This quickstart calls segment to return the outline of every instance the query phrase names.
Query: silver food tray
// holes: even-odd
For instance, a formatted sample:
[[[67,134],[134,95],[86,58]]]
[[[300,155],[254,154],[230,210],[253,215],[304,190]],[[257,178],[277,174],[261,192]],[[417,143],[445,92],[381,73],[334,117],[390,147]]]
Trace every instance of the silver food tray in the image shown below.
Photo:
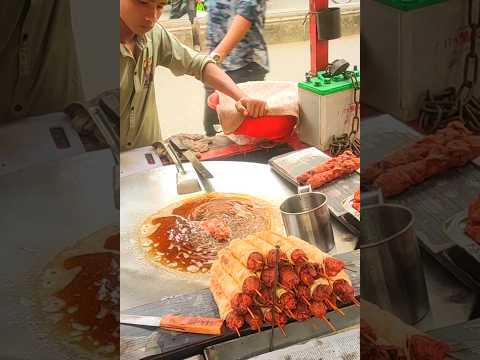
[[[342,204],[347,212],[351,214],[356,220],[360,221],[360,212],[355,209],[352,205],[353,203],[354,195],[351,195],[342,202]]]
[[[305,172],[323,163],[332,157],[315,148],[312,147],[277,156],[269,160],[269,164],[276,173],[293,185],[300,186],[296,178]],[[314,190],[324,193],[327,197],[328,205],[330,210],[335,217],[340,218],[348,212],[344,207],[342,203],[345,198],[349,196],[360,187],[360,178],[359,169],[356,172],[347,176],[340,178]],[[288,172],[284,169],[288,167]]]
[[[480,263],[480,245],[471,239],[465,232],[466,225],[468,217],[467,210],[465,210],[455,215],[451,218],[445,222],[443,230],[450,240],[460,246],[474,258]]]

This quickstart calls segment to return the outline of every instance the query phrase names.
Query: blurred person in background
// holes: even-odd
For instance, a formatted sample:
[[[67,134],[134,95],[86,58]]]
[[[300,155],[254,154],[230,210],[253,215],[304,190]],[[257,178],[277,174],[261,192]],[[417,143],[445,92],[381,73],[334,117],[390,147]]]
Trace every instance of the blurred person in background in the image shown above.
[[[207,44],[210,55],[216,62],[232,78],[235,83],[240,83],[250,81],[263,81],[269,70],[269,61],[267,47],[264,37],[266,6],[266,0],[241,0],[237,1],[223,0],[206,0],[206,5],[208,16]],[[215,90],[206,84],[204,123],[205,132],[208,137],[217,134],[214,125],[218,123],[217,113],[208,107],[207,99]]]

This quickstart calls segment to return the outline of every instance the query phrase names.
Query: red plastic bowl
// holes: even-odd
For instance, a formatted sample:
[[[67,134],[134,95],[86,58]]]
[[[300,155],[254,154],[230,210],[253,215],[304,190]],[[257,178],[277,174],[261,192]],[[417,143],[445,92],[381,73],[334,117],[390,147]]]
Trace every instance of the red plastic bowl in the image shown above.
[[[285,115],[283,116],[266,116],[254,118],[245,118],[239,128],[232,133],[236,135],[242,135],[271,140],[278,140],[290,136],[292,133],[297,120],[295,116]],[[219,96],[217,92],[213,92],[208,98],[207,100],[208,106],[215,111],[219,101]]]

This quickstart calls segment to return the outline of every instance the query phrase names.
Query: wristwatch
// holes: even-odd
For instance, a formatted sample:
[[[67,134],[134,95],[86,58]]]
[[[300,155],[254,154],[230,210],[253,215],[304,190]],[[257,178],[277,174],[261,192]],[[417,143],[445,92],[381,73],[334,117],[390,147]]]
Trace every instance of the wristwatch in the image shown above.
[[[211,52],[209,55],[210,59],[214,61],[217,65],[221,64],[222,60],[223,60],[220,54],[219,54],[215,52]]]

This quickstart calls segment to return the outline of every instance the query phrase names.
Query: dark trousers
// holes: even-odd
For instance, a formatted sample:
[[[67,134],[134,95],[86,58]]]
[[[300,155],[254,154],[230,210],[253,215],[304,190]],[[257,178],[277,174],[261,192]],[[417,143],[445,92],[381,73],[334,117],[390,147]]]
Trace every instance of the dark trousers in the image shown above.
[[[265,69],[256,63],[251,63],[244,67],[237,70],[231,71],[226,72],[232,79],[235,83],[239,83],[251,81],[261,81],[265,80],[265,76],[267,72]],[[207,136],[213,136],[217,133],[214,128],[214,125],[219,123],[218,117],[216,111],[209,108],[207,102],[208,98],[215,90],[205,85],[206,94],[205,99],[204,122],[204,129]]]
[[[189,19],[192,24],[193,24],[193,20],[196,16],[196,1],[194,0],[172,0],[171,3],[171,8],[170,19],[178,19],[182,17],[183,15],[188,14]]]

